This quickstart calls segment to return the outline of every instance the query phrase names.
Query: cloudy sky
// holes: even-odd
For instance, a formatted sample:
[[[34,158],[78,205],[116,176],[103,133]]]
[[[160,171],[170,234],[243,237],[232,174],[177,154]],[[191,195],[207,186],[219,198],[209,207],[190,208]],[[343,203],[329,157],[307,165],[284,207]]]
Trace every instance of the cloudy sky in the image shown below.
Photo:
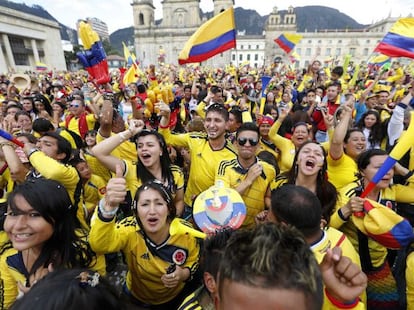
[[[269,14],[275,5],[281,10],[287,9],[291,5],[295,7],[310,5],[320,5],[335,8],[351,17],[361,24],[368,24],[386,17],[391,13],[392,17],[406,16],[411,13],[414,16],[414,0],[351,0],[343,1],[321,0],[259,0],[255,1],[251,0],[235,0],[235,7],[242,7],[246,9],[255,9],[259,14],[264,15]],[[129,4],[134,0],[23,0],[11,0],[15,2],[25,3],[28,5],[36,4],[41,6],[46,9],[49,13],[62,23],[72,28],[75,28],[76,20],[88,17],[96,17],[107,23],[110,34],[118,29],[132,26],[132,8]],[[205,11],[213,11],[213,0],[201,0],[201,8]],[[162,13],[161,0],[153,0],[156,10],[156,19],[162,18]]]

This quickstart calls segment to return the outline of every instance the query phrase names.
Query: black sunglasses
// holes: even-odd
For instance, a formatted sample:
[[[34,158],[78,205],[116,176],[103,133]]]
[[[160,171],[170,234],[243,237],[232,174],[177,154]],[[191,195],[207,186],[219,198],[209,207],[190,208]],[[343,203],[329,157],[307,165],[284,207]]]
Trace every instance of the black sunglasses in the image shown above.
[[[255,146],[260,142],[256,139],[252,138],[248,138],[240,137],[242,138],[238,138],[237,141],[239,145],[244,146],[247,142],[247,141],[249,142],[251,146]]]

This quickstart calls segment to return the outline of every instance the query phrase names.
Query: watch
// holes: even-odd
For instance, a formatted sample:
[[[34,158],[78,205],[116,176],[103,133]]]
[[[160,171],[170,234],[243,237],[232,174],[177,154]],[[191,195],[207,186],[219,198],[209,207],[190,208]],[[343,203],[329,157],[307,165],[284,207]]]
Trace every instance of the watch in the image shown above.
[[[28,158],[35,152],[39,151],[39,149],[35,147],[33,148],[32,148],[27,152],[27,156]]]

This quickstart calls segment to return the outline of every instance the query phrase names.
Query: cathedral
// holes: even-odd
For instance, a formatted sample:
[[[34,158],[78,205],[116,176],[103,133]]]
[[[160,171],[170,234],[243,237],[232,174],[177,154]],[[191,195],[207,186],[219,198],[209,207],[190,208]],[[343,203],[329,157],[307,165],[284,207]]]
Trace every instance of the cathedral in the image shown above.
[[[137,59],[145,67],[151,64],[163,63],[172,64],[178,64],[178,55],[190,37],[206,20],[200,8],[200,0],[162,0],[163,20],[155,21],[155,7],[152,0],[134,0],[131,4],[133,10],[134,40]],[[375,47],[397,19],[390,16],[380,21],[368,26],[364,29],[353,30],[347,29],[329,29],[300,33],[303,37],[296,47],[296,52],[300,57],[295,65],[299,67],[306,67],[312,60],[316,58],[322,61],[331,60],[341,60],[347,55],[351,55],[355,62],[367,61]],[[276,6],[270,13],[262,35],[248,36],[237,32],[237,44],[236,48],[214,56],[202,64],[208,66],[223,67],[227,64],[231,63],[238,65],[248,62],[252,66],[258,67],[269,64],[279,57],[288,62],[288,55],[273,41],[282,33],[293,33],[297,32],[295,9],[291,5],[287,11],[280,12]],[[234,0],[212,0],[214,4],[213,16],[234,5]]]
[[[202,12],[199,4],[200,0],[166,0],[162,1],[163,18],[159,24],[154,20],[155,8],[152,0],[134,0],[131,4],[133,8],[134,36],[137,60],[144,66],[161,62],[178,64],[178,55],[191,35],[207,20],[202,20]],[[214,16],[218,14],[222,11],[234,5],[234,0],[213,0],[214,4]],[[214,64],[220,66],[230,63],[230,52],[225,52],[215,57],[211,60]]]

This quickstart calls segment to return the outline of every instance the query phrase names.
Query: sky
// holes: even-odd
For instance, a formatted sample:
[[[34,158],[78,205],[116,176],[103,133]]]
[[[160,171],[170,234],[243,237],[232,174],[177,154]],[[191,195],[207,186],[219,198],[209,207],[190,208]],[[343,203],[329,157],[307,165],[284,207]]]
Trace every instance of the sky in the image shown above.
[[[261,15],[267,15],[272,11],[273,7],[277,6],[279,10],[286,10],[289,6],[298,7],[310,5],[319,5],[334,8],[348,15],[361,24],[369,24],[387,17],[391,14],[392,17],[406,17],[410,13],[414,16],[414,0],[349,0],[343,1],[321,0],[259,0],[255,1],[251,0],[235,0],[235,7],[242,7],[246,9],[254,9]],[[30,6],[34,4],[40,5],[60,22],[68,27],[75,28],[77,19],[84,19],[87,17],[96,17],[107,23],[110,33],[122,28],[126,28],[132,26],[133,21],[132,8],[130,4],[133,0],[10,0],[16,2],[24,3]],[[200,0],[201,9],[205,12],[213,10],[213,0]],[[161,0],[153,0],[156,10],[155,15],[156,19],[162,18],[162,11]]]

